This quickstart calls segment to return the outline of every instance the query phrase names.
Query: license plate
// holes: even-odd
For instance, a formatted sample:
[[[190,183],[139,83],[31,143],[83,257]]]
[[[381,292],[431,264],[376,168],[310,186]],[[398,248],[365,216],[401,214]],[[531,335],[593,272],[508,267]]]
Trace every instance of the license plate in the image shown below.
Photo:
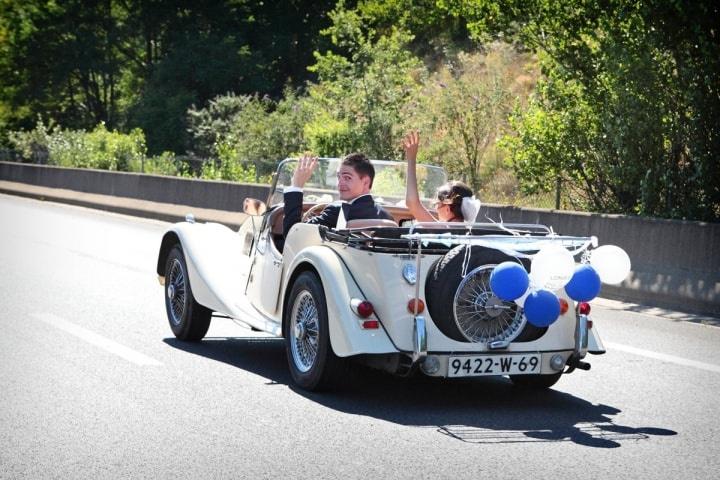
[[[448,377],[480,376],[503,375],[536,374],[540,372],[541,368],[541,354],[513,354],[511,355],[460,356],[449,358],[448,367]]]

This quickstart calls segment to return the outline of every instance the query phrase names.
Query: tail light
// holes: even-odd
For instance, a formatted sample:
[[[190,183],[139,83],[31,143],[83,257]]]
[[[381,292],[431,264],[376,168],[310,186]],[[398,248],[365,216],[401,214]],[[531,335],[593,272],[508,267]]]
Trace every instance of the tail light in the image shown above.
[[[369,301],[365,300],[361,300],[356,298],[352,298],[350,302],[351,308],[355,314],[362,318],[366,318],[370,316],[374,313],[374,309],[372,305]]]
[[[579,314],[585,315],[589,315],[591,310],[590,304],[586,302],[580,302],[578,305],[578,310]]]
[[[407,307],[408,311],[412,314],[420,314],[424,312],[425,306],[424,302],[418,298],[413,298],[408,301]]]
[[[569,305],[567,301],[563,298],[559,298],[560,308],[560,315],[561,315],[565,314],[568,310],[569,309]]]

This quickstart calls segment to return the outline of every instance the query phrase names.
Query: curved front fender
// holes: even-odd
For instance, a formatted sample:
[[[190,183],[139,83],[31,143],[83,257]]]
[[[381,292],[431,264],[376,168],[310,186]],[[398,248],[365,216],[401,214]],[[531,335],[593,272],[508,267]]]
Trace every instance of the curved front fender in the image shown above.
[[[242,239],[228,227],[215,223],[197,223],[181,222],[173,225],[165,232],[162,239],[157,268],[159,275],[164,276],[164,265],[170,250],[176,242],[181,245],[188,270],[189,280],[193,295],[198,303],[214,311],[232,315],[235,309],[233,307],[238,297],[244,290],[243,276],[246,282],[250,258],[242,254]]]
[[[361,320],[351,309],[349,304],[351,298],[364,298],[358,286],[349,271],[335,251],[323,245],[306,247],[295,255],[284,278],[283,292],[289,292],[297,273],[305,269],[312,269],[317,272],[322,282],[327,304],[330,339],[334,353],[341,357],[367,353],[372,354],[397,352],[382,326],[378,329],[362,329]],[[285,308],[286,296],[283,296],[283,312]]]

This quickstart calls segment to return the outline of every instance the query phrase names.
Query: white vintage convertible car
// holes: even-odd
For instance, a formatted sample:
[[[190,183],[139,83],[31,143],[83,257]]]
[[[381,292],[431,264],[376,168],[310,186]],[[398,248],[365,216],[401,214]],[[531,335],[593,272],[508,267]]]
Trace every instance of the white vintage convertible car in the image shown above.
[[[373,194],[396,220],[353,220],[340,230],[306,223],[295,224],[285,239],[282,235],[283,189],[289,186],[296,160],[286,159],[279,164],[267,202],[247,198],[243,204],[247,218],[237,232],[217,223],[195,223],[192,217],[171,226],[162,238],[157,265],[171,329],[178,339],[195,342],[204,338],[213,315],[229,316],[253,328],[284,339],[292,379],[301,387],[312,391],[331,387],[359,362],[398,375],[422,374],[435,377],[508,376],[515,385],[531,388],[549,388],[564,374],[591,366],[583,360],[587,353],[604,354],[603,345],[588,316],[589,304],[571,300],[562,288],[555,292],[562,306],[559,317],[551,325],[539,327],[529,322],[519,302],[502,300],[489,287],[489,277],[496,264],[513,260],[528,269],[531,256],[549,241],[561,245],[577,257],[593,246],[593,238],[559,236],[544,226],[495,223],[416,223],[403,203],[405,163],[373,160],[376,170]],[[304,190],[304,220],[319,213],[329,203],[337,200],[334,178],[339,159],[321,159],[321,164]],[[430,202],[437,186],[447,181],[441,168],[420,165],[418,173],[421,193]]]

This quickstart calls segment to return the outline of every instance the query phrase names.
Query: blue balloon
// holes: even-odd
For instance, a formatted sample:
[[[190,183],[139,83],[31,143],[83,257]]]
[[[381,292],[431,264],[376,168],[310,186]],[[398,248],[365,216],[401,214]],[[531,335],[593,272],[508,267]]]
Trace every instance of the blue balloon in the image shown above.
[[[565,287],[565,290],[569,297],[576,301],[588,302],[593,299],[599,294],[601,287],[601,280],[599,275],[591,265],[584,264],[576,267],[574,275]]]
[[[556,321],[560,313],[560,303],[558,297],[552,292],[548,290],[538,290],[528,295],[524,304],[524,311],[528,322],[538,327],[547,327]]]
[[[496,296],[507,301],[512,301],[522,296],[527,290],[529,283],[529,277],[524,267],[518,263],[507,261],[496,266],[493,270],[490,276],[490,285],[491,289]]]

